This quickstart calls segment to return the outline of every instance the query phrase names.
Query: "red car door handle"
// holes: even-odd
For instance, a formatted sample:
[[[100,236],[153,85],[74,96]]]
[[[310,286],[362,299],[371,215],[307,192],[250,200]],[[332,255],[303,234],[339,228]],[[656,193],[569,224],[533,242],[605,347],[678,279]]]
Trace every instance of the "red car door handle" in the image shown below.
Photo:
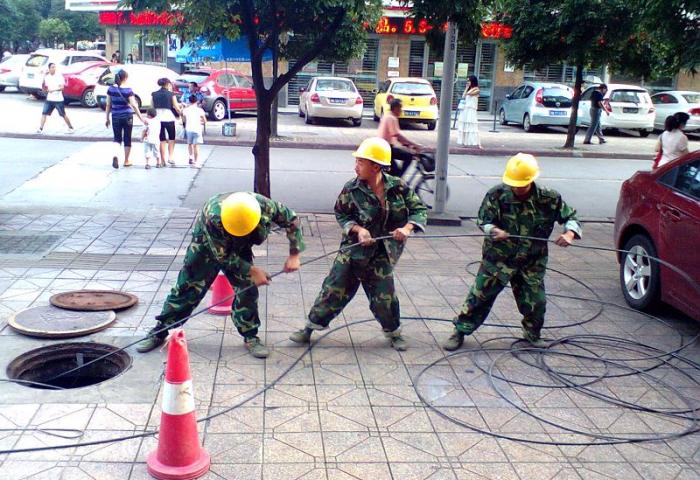
[[[674,221],[681,221],[681,216],[680,212],[676,209],[671,207],[665,206],[661,206],[659,209],[662,215],[669,218]]]

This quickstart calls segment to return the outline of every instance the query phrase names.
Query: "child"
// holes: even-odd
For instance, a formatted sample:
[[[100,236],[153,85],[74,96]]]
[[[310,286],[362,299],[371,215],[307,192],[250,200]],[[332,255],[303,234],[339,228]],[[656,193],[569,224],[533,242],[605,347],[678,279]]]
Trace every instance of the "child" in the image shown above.
[[[185,123],[187,145],[188,143],[189,163],[193,168],[200,168],[198,161],[199,157],[199,145],[203,143],[203,127],[206,123],[206,116],[204,110],[198,106],[196,95],[189,95],[189,105],[183,109],[183,119]]]
[[[156,169],[166,165],[160,157],[159,149],[160,147],[160,133],[161,127],[160,122],[157,117],[157,111],[153,108],[147,109],[147,118],[142,135],[143,146],[146,163],[145,168],[150,170],[149,159],[154,156],[156,163]]]

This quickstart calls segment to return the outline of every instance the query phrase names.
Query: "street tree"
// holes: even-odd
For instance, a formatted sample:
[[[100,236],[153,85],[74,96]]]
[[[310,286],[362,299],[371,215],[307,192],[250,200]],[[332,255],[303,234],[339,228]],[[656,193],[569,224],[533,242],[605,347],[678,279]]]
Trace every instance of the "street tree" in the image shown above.
[[[576,66],[574,93],[571,115],[564,147],[573,149],[584,68],[608,66],[616,72],[652,79],[657,75],[677,73],[680,68],[690,68],[699,61],[696,48],[694,58],[685,56],[683,41],[694,34],[697,40],[698,24],[698,12],[690,13],[684,5],[692,3],[679,0],[649,0],[641,2],[630,2],[626,0],[508,0],[500,0],[499,19],[514,28],[512,38],[503,43],[508,61],[522,69],[526,65],[537,68],[553,63],[567,63]],[[693,24],[694,32],[684,26]]]
[[[171,11],[182,17],[182,21],[173,26],[174,30],[189,38],[201,36],[210,41],[218,41],[223,38],[236,39],[242,35],[246,36],[251,56],[250,62],[257,103],[256,139],[253,154],[255,158],[254,190],[264,195],[270,195],[270,136],[271,106],[278,93],[304,66],[318,58],[340,61],[355,57],[361,54],[369,25],[374,25],[381,11],[381,0],[233,0],[122,0],[123,5],[131,7],[135,10]],[[263,56],[267,49],[275,50],[285,59],[295,59],[288,66],[287,71],[273,78],[266,87],[263,69]]]
[[[38,29],[38,35],[40,39],[46,45],[50,45],[55,48],[57,44],[65,42],[70,36],[72,32],[69,24],[64,20],[57,18],[49,18],[40,21]]]

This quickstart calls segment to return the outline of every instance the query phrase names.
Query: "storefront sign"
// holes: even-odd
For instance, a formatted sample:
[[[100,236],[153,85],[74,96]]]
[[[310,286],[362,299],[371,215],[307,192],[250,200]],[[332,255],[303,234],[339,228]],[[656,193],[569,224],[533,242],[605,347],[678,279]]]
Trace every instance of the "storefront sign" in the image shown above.
[[[161,13],[157,13],[150,11],[138,12],[140,13],[124,12],[99,12],[99,23],[102,25],[123,25],[146,26],[171,26],[179,23],[182,19],[182,15],[178,13],[176,14],[165,12]]]
[[[399,57],[388,57],[388,68],[393,69],[399,68],[399,65],[400,61]]]
[[[382,16],[375,28],[375,33],[383,35],[401,34],[414,35],[424,35],[435,27],[428,23],[426,19],[417,19],[401,17],[394,17]],[[488,22],[481,25],[481,37],[491,39],[507,39],[512,37],[512,27],[500,22]],[[442,26],[443,31],[447,31],[447,23]]]
[[[482,24],[481,29],[481,34],[483,38],[496,39],[508,39],[512,37],[512,32],[513,30],[511,26],[498,22],[490,22]]]
[[[467,77],[468,75],[468,70],[469,64],[467,63],[458,63],[457,68],[457,76],[460,77]]]
[[[443,74],[443,62],[435,62],[434,65],[434,76],[439,77],[441,77]]]

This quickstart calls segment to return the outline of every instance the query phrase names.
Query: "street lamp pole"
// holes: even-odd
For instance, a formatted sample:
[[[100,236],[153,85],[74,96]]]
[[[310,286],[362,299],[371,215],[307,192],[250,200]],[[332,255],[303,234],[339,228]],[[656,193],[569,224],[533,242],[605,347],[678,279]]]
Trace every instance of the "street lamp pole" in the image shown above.
[[[440,96],[440,113],[438,121],[438,130],[436,158],[436,189],[433,213],[439,215],[445,214],[447,187],[447,177],[450,134],[450,116],[454,86],[455,68],[458,32],[454,22],[449,22],[446,37],[443,62],[443,73]]]

